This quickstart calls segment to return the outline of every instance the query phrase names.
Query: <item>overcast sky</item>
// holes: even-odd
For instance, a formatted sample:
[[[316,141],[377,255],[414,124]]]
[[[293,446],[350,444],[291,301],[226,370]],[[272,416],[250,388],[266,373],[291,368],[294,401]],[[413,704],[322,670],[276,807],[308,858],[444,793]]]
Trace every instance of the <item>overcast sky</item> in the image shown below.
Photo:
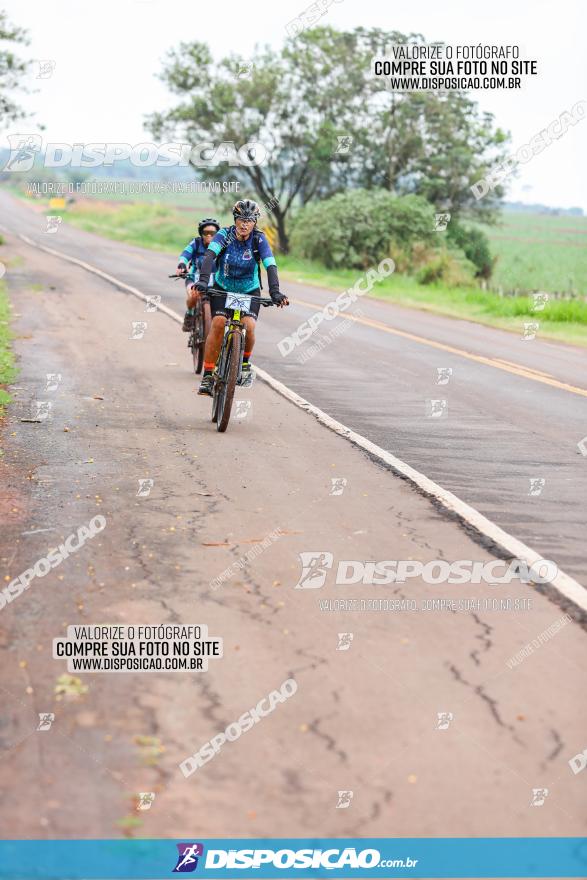
[[[285,25],[311,4],[301,0],[280,4],[272,0],[224,0],[201,4],[188,0],[106,0],[96,5],[75,0],[0,0],[13,22],[30,30],[31,46],[21,52],[31,58],[56,60],[56,69],[51,79],[33,81],[40,91],[24,102],[46,126],[45,141],[138,143],[150,139],[143,127],[144,114],[168,107],[173,100],[156,77],[165,51],[179,42],[197,39],[208,43],[216,59],[233,50],[254,61],[254,44],[266,43],[278,48],[286,38]],[[580,100],[587,99],[587,68],[583,43],[587,21],[585,0],[493,0],[489,3],[472,0],[338,0],[329,7],[321,21],[345,30],[359,26],[421,32],[429,42],[437,40],[455,44],[519,44],[526,58],[538,60],[539,76],[526,80],[521,91],[480,92],[475,95],[483,109],[494,113],[498,124],[512,133],[514,150],[528,142],[531,137]],[[521,168],[521,175],[509,189],[508,199],[567,207],[578,205],[587,212],[587,175],[583,172],[587,148],[587,118]],[[25,131],[21,123],[9,131]],[[5,131],[0,140],[6,146]]]

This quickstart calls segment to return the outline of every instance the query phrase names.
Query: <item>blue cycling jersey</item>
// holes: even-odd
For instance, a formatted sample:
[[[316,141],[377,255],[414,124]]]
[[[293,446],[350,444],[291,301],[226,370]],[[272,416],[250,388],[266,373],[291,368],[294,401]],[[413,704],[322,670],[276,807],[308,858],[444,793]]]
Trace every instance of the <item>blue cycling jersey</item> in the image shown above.
[[[190,265],[187,278],[195,282],[199,279],[199,272],[207,249],[204,245],[201,237],[196,237],[185,247],[179,258],[178,263],[183,263],[187,266]],[[214,282],[214,275],[212,272],[209,282],[209,286],[213,286]]]
[[[253,235],[257,234],[259,255],[266,269],[270,266],[275,266],[276,262],[267,239],[261,232],[253,230],[246,241],[239,241],[236,236],[236,227],[223,227],[214,237],[208,247],[216,256],[223,251],[217,262],[215,278],[215,286],[230,291],[248,293],[259,288],[260,284],[258,267],[253,252]]]

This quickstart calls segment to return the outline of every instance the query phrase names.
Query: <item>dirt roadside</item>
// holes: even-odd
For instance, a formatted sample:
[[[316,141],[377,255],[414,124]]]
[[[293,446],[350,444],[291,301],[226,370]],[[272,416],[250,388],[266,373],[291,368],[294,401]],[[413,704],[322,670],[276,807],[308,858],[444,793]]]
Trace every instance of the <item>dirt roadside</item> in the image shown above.
[[[585,635],[571,624],[512,671],[505,662],[562,615],[561,610],[527,587],[511,584],[500,595],[533,599],[530,612],[481,614],[421,611],[412,613],[320,611],[319,599],[354,598],[495,596],[491,587],[336,586],[330,577],[323,590],[296,590],[300,552],[326,550],[337,559],[491,560],[492,556],[409,487],[260,383],[244,395],[253,408],[219,437],[209,419],[209,402],[197,397],[184,339],[174,323],[86,272],[8,238],[7,282],[16,314],[16,347],[21,369],[2,442],[2,575],[8,582],[99,513],[107,520],[100,534],[0,612],[0,688],[4,710],[0,753],[3,837],[108,837],[123,833],[154,837],[205,836],[450,836],[571,835],[584,833],[578,784],[567,761],[583,748],[584,720],[577,717],[576,691],[585,660]],[[81,674],[86,691],[57,698],[54,687],[66,664],[51,658],[51,641],[73,623],[208,624],[210,634],[224,638],[224,659],[211,662],[208,673]],[[186,780],[177,765],[290,676],[299,683],[296,695]],[[215,592],[209,582],[279,526],[285,534]],[[156,794],[151,810],[138,812],[134,795],[142,790]],[[529,808],[533,787],[551,789],[543,809]],[[37,400],[52,403],[48,419],[31,423]],[[338,790],[353,790],[352,807],[336,810]],[[39,712],[56,714],[50,730],[37,731]],[[452,712],[454,720],[445,731],[436,728],[438,711]],[[337,651],[339,632],[353,632],[351,650]],[[147,322],[143,339],[130,339],[132,322]],[[330,495],[334,476],[347,480],[343,495]],[[140,480],[153,480],[148,496],[137,497]],[[60,376],[55,390],[47,390],[47,375]]]

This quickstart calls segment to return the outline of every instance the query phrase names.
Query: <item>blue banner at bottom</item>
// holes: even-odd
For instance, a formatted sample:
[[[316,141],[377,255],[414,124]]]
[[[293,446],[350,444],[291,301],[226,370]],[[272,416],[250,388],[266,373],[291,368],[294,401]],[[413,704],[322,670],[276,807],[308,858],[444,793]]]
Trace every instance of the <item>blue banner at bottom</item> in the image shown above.
[[[290,838],[268,839],[99,840],[0,840],[0,879],[5,880],[159,880],[183,874],[224,880],[237,877],[252,878],[538,878],[587,877],[587,838],[396,838],[304,839]]]

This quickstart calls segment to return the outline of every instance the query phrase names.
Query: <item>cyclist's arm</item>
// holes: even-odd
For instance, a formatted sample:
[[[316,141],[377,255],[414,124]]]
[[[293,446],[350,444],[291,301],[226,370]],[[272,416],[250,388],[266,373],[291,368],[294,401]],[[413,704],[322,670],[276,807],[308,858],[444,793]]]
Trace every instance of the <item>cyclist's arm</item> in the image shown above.
[[[199,271],[198,286],[205,290],[209,284],[210,275],[213,269],[217,254],[221,251],[224,245],[226,237],[225,229],[221,229],[214,237],[208,246]]]
[[[267,273],[268,285],[270,294],[274,294],[279,293],[279,281],[276,262],[269,243],[264,235],[260,233],[259,240],[259,254]]]
[[[189,263],[193,261],[193,257],[194,245],[193,240],[185,247],[180,256],[178,262],[178,267],[181,265],[185,265],[187,269]]]

